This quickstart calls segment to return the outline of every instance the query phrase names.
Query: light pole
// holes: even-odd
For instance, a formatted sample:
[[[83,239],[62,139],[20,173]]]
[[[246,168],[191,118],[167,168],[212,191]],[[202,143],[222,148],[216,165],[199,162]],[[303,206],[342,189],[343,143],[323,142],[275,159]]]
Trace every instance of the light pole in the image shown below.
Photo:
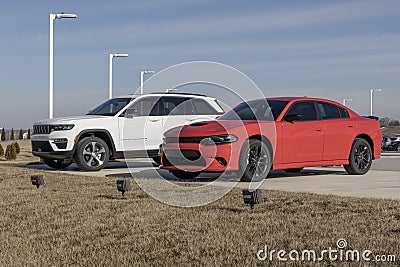
[[[350,98],[344,98],[343,101],[343,105],[346,106],[346,102],[352,101],[352,99]]]
[[[380,92],[383,90],[380,88],[373,88],[371,89],[370,90],[370,115],[373,116],[373,93],[376,92]]]
[[[143,94],[143,89],[144,79],[144,75],[147,74],[154,74],[155,72],[156,71],[146,70],[145,71],[141,71],[140,74],[140,94]]]
[[[113,58],[116,57],[128,57],[128,54],[122,54],[119,53],[115,54],[109,54],[109,99],[113,98],[112,97],[112,93],[113,77]]]
[[[56,19],[69,18],[77,18],[77,14],[62,14],[64,13],[58,14],[53,14],[51,13],[49,17],[50,26],[49,33],[50,46],[49,51],[50,49],[49,56],[49,107],[49,118],[52,119],[53,117],[53,70],[54,72],[53,55],[54,55],[53,48],[54,40],[53,42],[54,29],[53,31],[54,25],[54,20]]]

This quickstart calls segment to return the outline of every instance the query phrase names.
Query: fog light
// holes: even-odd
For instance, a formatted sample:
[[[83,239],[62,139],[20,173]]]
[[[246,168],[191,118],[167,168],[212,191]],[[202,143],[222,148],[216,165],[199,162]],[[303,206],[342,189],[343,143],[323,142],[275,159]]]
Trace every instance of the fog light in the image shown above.
[[[131,190],[131,185],[129,180],[117,180],[116,185],[117,183],[117,190],[121,192],[122,192],[122,196],[121,199],[126,199],[125,194],[125,192],[127,192]]]
[[[36,186],[38,188],[42,185],[44,185],[44,179],[42,175],[32,175],[31,177],[31,181],[32,185]]]
[[[216,157],[217,162],[222,165],[225,166],[227,165],[227,162],[224,158],[220,157]]]
[[[245,204],[249,204],[251,209],[253,209],[255,204],[259,204],[263,202],[261,190],[260,189],[252,190],[245,189],[242,191],[243,195],[243,199]]]

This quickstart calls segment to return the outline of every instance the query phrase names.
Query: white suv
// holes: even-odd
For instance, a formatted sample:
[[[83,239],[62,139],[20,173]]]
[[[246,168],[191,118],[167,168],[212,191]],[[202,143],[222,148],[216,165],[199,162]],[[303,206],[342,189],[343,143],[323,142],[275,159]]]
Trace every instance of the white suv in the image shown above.
[[[175,93],[156,93],[158,94],[134,95],[109,99],[92,110],[84,116],[51,119],[35,122],[33,126],[32,143],[32,153],[40,158],[49,166],[56,169],[64,169],[74,162],[82,169],[88,171],[96,171],[104,168],[110,159],[129,157],[150,157],[159,162],[158,152],[159,146],[162,142],[163,132],[171,128],[196,120],[213,119],[225,112],[215,99],[204,95]]]

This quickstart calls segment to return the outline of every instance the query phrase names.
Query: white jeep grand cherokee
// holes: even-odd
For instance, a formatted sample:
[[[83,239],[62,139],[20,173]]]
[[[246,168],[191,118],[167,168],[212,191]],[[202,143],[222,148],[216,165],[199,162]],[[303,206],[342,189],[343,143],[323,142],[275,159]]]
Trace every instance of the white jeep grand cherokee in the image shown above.
[[[39,121],[34,123],[32,137],[32,153],[40,158],[49,166],[56,169],[64,169],[74,162],[82,169],[88,171],[96,171],[104,168],[110,159],[129,157],[150,157],[159,163],[158,152],[159,146],[162,142],[162,133],[173,127],[181,125],[197,119],[202,120],[215,118],[225,112],[214,98],[193,94],[159,93],[143,95],[132,95],[110,99],[96,107],[84,116],[59,118]]]

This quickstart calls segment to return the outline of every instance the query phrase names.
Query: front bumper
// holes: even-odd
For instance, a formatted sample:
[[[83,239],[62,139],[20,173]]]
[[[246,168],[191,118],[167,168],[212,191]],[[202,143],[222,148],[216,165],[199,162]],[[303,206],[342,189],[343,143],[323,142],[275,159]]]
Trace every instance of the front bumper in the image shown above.
[[[240,147],[239,142],[233,142],[235,143],[224,144],[213,146],[204,146],[197,143],[174,143],[164,144],[160,146],[161,168],[171,170],[175,170],[177,169],[191,171],[213,172],[236,171],[240,168],[238,166],[240,151]]]
[[[37,156],[43,159],[50,159],[63,160],[61,159],[72,160],[73,158],[74,152],[72,151],[67,151],[59,152],[61,151],[46,152],[42,152],[32,151],[33,155]]]
[[[71,150],[67,148],[69,140],[65,138],[63,138],[62,142],[55,142],[51,139],[44,139],[32,138],[31,142],[32,150],[32,154],[41,158],[46,159],[65,159],[72,160],[74,153],[74,146]]]

